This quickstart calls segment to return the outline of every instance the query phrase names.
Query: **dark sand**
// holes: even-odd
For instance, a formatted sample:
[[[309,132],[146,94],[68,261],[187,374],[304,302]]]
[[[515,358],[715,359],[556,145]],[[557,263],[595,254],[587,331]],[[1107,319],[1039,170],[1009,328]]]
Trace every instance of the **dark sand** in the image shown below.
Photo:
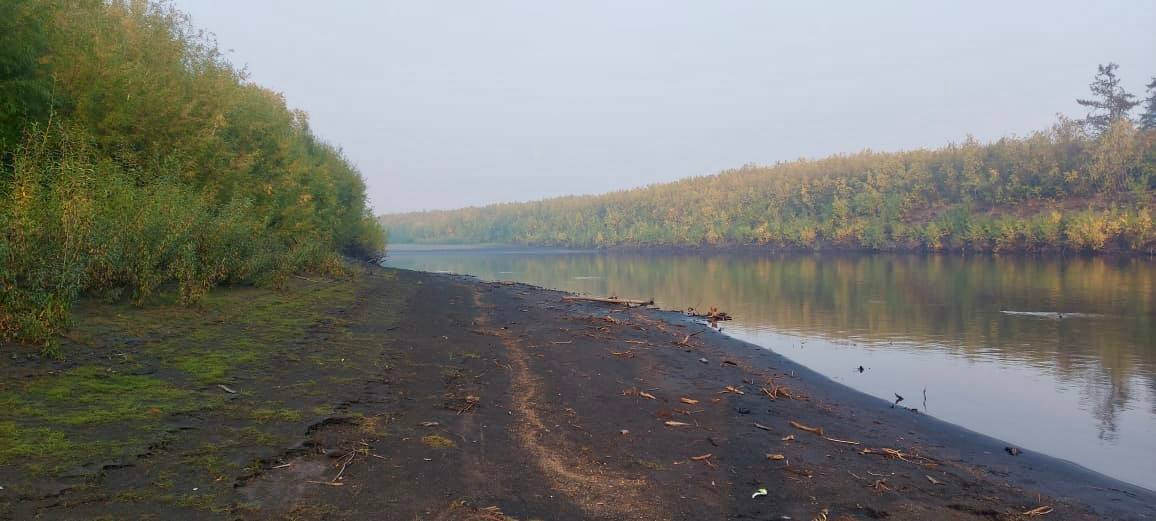
[[[229,485],[215,493],[216,507],[162,503],[138,497],[131,501],[109,500],[144,486],[131,478],[140,468],[134,463],[106,469],[77,490],[65,489],[52,496],[13,498],[0,491],[0,518],[27,519],[344,519],[450,520],[467,519],[779,520],[1156,519],[1156,494],[1024,449],[1018,457],[1006,453],[1004,443],[851,390],[764,349],[729,338],[676,313],[561,301],[562,293],[516,284],[483,283],[464,277],[399,271],[394,282],[414,289],[395,328],[387,330],[372,371],[342,380],[327,399],[359,411],[357,416],[334,414],[297,423],[297,442],[280,447],[266,447],[254,469],[221,478]],[[374,328],[376,292],[389,290],[382,276],[363,276],[359,309],[341,310],[349,328]],[[174,446],[191,445],[189,439],[208,436],[212,429],[203,424],[175,433]],[[260,370],[289,379],[307,378],[280,364],[270,364]],[[1040,507],[1051,507],[1045,516],[1024,514]],[[761,390],[783,388],[774,401]],[[165,459],[170,453],[156,451],[143,457]],[[823,429],[823,436],[791,425]]]

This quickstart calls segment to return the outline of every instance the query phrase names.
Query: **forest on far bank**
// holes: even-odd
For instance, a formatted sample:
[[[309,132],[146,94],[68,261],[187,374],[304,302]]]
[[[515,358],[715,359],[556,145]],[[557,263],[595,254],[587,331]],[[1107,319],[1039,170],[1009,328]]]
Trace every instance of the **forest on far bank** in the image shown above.
[[[171,288],[181,303],[196,303],[216,284],[277,285],[296,271],[341,271],[340,255],[373,256],[384,248],[384,233],[366,204],[364,179],[338,149],[314,136],[305,113],[288,108],[282,95],[251,82],[244,71],[228,63],[210,36],[192,26],[187,16],[162,0],[5,0],[0,3],[0,338],[49,343],[69,319],[71,306],[81,296],[146,303],[163,288]]]
[[[1156,253],[1156,231],[1152,215],[1156,192],[1156,77],[1148,85],[1147,98],[1141,99],[1122,88],[1116,64],[1101,65],[1091,86],[1091,98],[1076,100],[1089,111],[1083,119],[1060,118],[1051,128],[1020,137],[1008,137],[984,144],[972,139],[938,148],[895,152],[863,152],[759,166],[751,165],[711,175],[594,196],[576,196],[448,210],[386,215],[380,217],[393,243],[487,243],[574,247],[752,247],[768,249],[822,249],[1017,252],[1059,251]]]

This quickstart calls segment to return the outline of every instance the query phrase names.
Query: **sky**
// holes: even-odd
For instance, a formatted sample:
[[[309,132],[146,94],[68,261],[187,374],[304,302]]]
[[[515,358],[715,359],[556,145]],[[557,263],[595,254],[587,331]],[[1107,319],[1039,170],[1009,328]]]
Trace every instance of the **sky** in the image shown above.
[[[315,133],[344,150],[366,178],[370,203],[378,213],[450,208],[617,190],[712,173],[740,166],[859,151],[937,147],[972,136],[985,141],[1047,128],[1059,114],[1083,116],[1074,98],[1086,97],[1098,63],[1117,62],[1126,88],[1139,96],[1156,71],[1156,1],[974,1],[804,2],[655,0],[558,2],[490,0],[433,1],[332,0],[174,0],[199,28],[212,32],[233,63],[247,68],[253,81],[283,93],[291,106],[308,111]]]

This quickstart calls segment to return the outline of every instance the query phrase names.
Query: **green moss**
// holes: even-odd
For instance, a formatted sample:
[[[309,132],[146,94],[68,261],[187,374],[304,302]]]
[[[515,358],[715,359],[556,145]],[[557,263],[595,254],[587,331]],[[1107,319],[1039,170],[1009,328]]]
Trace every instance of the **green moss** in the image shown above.
[[[428,447],[438,449],[447,449],[456,448],[456,443],[451,439],[435,434],[428,435],[421,438],[422,443]]]
[[[19,391],[11,390],[0,397],[0,404],[9,414],[39,418],[50,424],[59,424],[73,426],[132,421],[145,422],[154,421],[164,415],[195,410],[204,406],[205,402],[196,398],[194,392],[179,388],[165,381],[149,376],[120,374],[101,367],[83,366],[56,376],[38,379]]]
[[[300,411],[285,408],[277,409],[262,408],[252,410],[249,417],[258,422],[265,423],[275,421],[291,422],[298,421],[302,418]]]
[[[182,507],[200,511],[215,513],[220,513],[224,512],[228,509],[220,504],[214,494],[206,493],[202,494],[189,494],[173,497],[172,504]]]
[[[129,460],[135,455],[149,452],[146,502],[160,501],[213,512],[221,504],[222,493],[204,488],[218,478],[240,475],[247,460],[267,453],[254,447],[285,448],[303,431],[297,423],[307,417],[335,415],[333,387],[357,385],[369,374],[380,375],[381,368],[376,366],[389,335],[362,332],[347,325],[364,322],[356,305],[358,284],[340,283],[277,291],[255,288],[234,288],[212,292],[200,308],[160,305],[142,308],[117,303],[87,302],[63,346],[65,359],[33,377],[0,379],[0,466],[10,465],[33,483],[37,476],[49,476],[87,464]],[[181,413],[194,412],[222,428],[184,431]],[[365,419],[359,424],[364,436],[384,437],[387,417]],[[140,495],[109,490],[108,499],[124,503],[140,501]],[[301,371],[288,378],[282,370],[295,364],[271,363],[274,358],[301,362]],[[201,486],[200,493],[215,497],[218,502],[198,496],[182,496],[189,481]],[[392,324],[398,317],[375,311],[374,324]],[[398,303],[407,296],[406,287],[383,296]],[[300,342],[311,337],[324,341],[324,350]],[[214,387],[221,382],[241,393],[233,396]],[[334,318],[333,308],[349,309],[349,314]],[[19,483],[4,483],[12,491]]]
[[[274,435],[260,430],[255,427],[246,427],[241,429],[237,433],[238,439],[243,440],[256,445],[268,447],[275,447],[284,441],[279,437]]]
[[[195,467],[200,469],[211,475],[219,475],[235,467],[235,464],[231,464],[223,458],[214,450],[210,449],[191,454],[185,455],[182,459],[182,464],[188,466]]]
[[[75,444],[62,432],[46,428],[37,428],[21,427],[13,422],[0,422],[0,464],[5,464],[14,461],[29,458],[37,458],[55,454],[69,454],[75,451]]]
[[[259,359],[259,354],[251,351],[224,348],[223,352],[219,351],[195,353],[179,356],[172,360],[173,366],[189,374],[203,383],[217,383],[225,381],[227,374],[236,366],[253,362]]]

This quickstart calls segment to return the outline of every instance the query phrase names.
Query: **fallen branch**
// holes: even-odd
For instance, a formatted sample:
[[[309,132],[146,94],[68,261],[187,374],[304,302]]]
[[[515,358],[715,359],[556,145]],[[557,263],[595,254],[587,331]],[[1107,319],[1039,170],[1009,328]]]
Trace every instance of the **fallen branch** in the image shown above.
[[[810,427],[799,423],[795,421],[791,420],[789,422],[791,426],[797,429],[809,432],[816,434],[820,436],[825,436],[822,427]]]
[[[465,400],[466,404],[463,408],[457,411],[458,416],[475,408],[481,401],[480,397],[472,395],[467,395]]]
[[[861,445],[861,443],[856,441],[841,440],[839,439],[824,436],[825,440],[833,442],[838,443],[853,445]]]
[[[647,301],[626,299],[622,299],[615,297],[600,297],[578,296],[566,296],[562,297],[562,301],[580,301],[595,302],[613,304],[619,304],[627,306],[649,306],[654,304],[653,299]]]
[[[673,344],[685,347],[690,347],[689,342],[691,338],[704,332],[706,330],[701,330],[703,331],[698,331],[693,333],[687,334],[681,341],[677,341],[673,342]]]
[[[1054,510],[1051,506],[1041,506],[1024,512],[1021,514],[1031,517],[1036,517],[1046,515],[1050,513]]]
[[[727,313],[723,311],[719,311],[717,308],[712,306],[708,312],[704,313],[699,313],[693,308],[687,308],[686,315],[691,317],[707,319],[713,322],[718,321],[725,321],[732,320],[732,317]]]
[[[347,457],[343,462],[341,467],[338,473],[331,482],[333,483],[338,483],[346,469],[356,456],[357,452],[352,450]]]
[[[886,448],[877,449],[869,448],[865,448],[860,451],[860,454],[869,454],[880,455],[890,459],[896,459],[912,463],[917,463],[906,458],[915,458],[927,462],[935,463],[934,459],[916,454],[908,454],[896,449]]]
[[[760,390],[772,400],[777,400],[778,397],[785,397],[791,399],[795,398],[787,387],[776,384],[773,378],[768,378],[767,383],[769,387],[762,387]]]

